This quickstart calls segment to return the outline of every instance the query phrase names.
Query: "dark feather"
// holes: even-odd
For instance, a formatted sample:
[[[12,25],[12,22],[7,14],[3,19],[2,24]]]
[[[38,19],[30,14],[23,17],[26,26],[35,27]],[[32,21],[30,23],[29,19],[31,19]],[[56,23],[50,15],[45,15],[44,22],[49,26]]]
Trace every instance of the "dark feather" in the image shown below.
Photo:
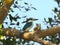
[[[23,28],[23,31],[27,29],[28,27],[32,25],[32,22],[27,22]]]

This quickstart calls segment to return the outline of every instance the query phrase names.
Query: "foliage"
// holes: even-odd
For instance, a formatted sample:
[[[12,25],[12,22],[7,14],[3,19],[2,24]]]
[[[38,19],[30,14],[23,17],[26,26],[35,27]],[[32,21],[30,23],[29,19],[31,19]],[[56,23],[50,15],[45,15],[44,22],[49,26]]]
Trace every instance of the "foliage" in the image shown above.
[[[47,21],[45,17],[44,20],[48,25],[49,23],[49,27],[47,24],[47,28],[49,28],[55,26],[59,26],[60,22],[60,8],[59,10],[60,6],[60,0],[55,0],[57,3],[59,8],[55,7],[53,10],[54,14],[55,12],[54,18],[50,18],[49,16],[48,21]],[[56,34],[52,36],[48,36],[42,38],[45,39],[57,44],[58,45],[60,42],[60,34],[56,33],[58,34]],[[47,37],[48,37],[48,38],[47,39]]]
[[[24,2],[25,5],[27,5],[27,7],[24,6],[18,6],[18,2],[19,0],[14,0],[14,2],[13,4],[12,7],[10,7],[9,12],[8,11],[9,19],[10,19],[10,25],[17,25],[17,26],[20,26],[20,22],[17,20],[22,18],[26,18],[26,16],[20,17],[20,16],[18,16],[18,13],[14,17],[12,16],[11,12],[14,13],[14,10],[12,10],[18,8],[21,11],[21,9],[25,9],[25,11],[27,12],[27,11],[30,11],[31,9],[38,10],[35,7],[32,6],[32,4],[30,5],[27,2]],[[26,45],[33,45],[34,43],[30,44],[29,41],[27,41],[23,39],[19,39],[19,41],[16,41],[17,38],[13,37],[4,36],[2,35],[2,30],[0,30],[0,41],[3,42],[3,45],[16,45],[16,43],[17,43],[21,45],[21,42],[24,45],[25,43],[27,43]],[[3,5],[3,1],[7,4],[11,2],[11,0],[2,0],[0,2],[1,7]],[[0,28],[4,28],[4,23],[6,24],[8,24],[8,22],[4,22],[3,24],[0,25]],[[13,20],[16,22],[16,24],[12,22]],[[12,29],[12,27],[8,26],[8,28],[11,28]],[[27,7],[29,7],[27,8]],[[8,19],[8,17],[7,18]],[[4,38],[2,39],[2,38]],[[17,22],[18,21],[18,22]],[[20,27],[19,27],[20,28]]]

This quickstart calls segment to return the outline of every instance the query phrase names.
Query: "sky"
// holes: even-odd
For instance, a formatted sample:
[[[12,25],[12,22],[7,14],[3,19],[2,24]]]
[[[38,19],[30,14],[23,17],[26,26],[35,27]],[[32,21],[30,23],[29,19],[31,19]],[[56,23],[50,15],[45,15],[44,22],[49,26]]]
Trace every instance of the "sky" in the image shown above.
[[[18,13],[20,17],[21,15],[21,17],[27,15],[28,18],[31,17],[39,19],[39,20],[34,22],[34,27],[37,23],[40,24],[41,24],[41,28],[44,29],[46,29],[46,26],[44,22],[44,18],[48,19],[48,17],[52,17],[53,19],[54,14],[52,10],[53,9],[55,8],[53,7],[57,7],[57,3],[55,2],[53,1],[55,0],[48,0],[50,1],[46,0],[45,1],[43,0],[37,0],[39,1],[33,0],[22,0],[21,2],[21,0],[17,2],[19,3],[18,6],[23,6],[27,7],[28,6],[24,5],[24,2],[27,2],[29,5],[32,4],[32,6],[36,8],[38,10],[35,10],[31,9],[31,10],[26,12],[23,8],[20,12],[19,9],[13,9],[14,11],[14,13],[11,12],[12,16],[13,16]],[[23,21],[26,19],[19,19],[18,21],[22,22]],[[7,21],[10,19],[5,19],[5,21],[9,22],[8,26],[10,23],[10,21]],[[21,23],[20,25],[23,29],[24,24],[22,25]],[[16,27],[16,29],[18,29],[16,25],[14,26],[13,27],[13,28]],[[6,24],[5,27],[8,27]],[[7,15],[7,17],[8,17],[8,16]],[[14,21],[13,20],[13,22],[14,22]]]
[[[29,6],[31,3],[33,7],[34,6],[37,10],[35,10],[31,9],[30,11],[26,12],[25,12],[23,8],[22,11],[19,11],[19,9],[14,9],[15,12],[13,14],[11,11],[11,13],[13,16],[18,13],[20,17],[21,16],[22,18],[22,16],[27,15],[28,18],[31,17],[39,19],[39,20],[34,22],[34,26],[37,24],[35,23],[41,24],[41,28],[44,29],[46,29],[46,26],[43,21],[44,21],[44,18],[48,19],[46,18],[51,17],[53,18],[54,14],[52,10],[53,9],[55,8],[53,7],[57,7],[57,3],[55,2],[53,1],[55,0],[21,0],[23,1],[19,1],[19,5],[24,5],[23,2],[28,2]],[[22,21],[26,19],[21,20],[23,19],[17,21],[23,22]],[[25,26],[23,25],[25,24],[22,25],[21,23],[21,27]],[[8,21],[9,19],[8,20],[6,19],[5,21]],[[5,27],[7,27],[6,24]],[[17,27],[16,29],[18,29]],[[9,20],[9,22],[10,22],[10,21]],[[14,26],[13,25],[13,27],[14,27]],[[36,45],[36,44],[35,43],[35,45]]]

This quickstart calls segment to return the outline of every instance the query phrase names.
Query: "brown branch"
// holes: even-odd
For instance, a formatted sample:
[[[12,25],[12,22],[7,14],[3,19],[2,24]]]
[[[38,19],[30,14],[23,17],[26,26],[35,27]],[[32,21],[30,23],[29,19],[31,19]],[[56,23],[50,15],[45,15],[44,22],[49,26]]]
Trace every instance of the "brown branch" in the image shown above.
[[[8,36],[15,36],[19,38],[26,39],[24,40],[28,40],[31,41],[29,40],[39,42],[39,37],[40,38],[42,38],[44,36],[49,36],[53,35],[57,33],[60,33],[60,27],[53,27],[48,29],[42,30],[38,31],[40,30],[37,31],[25,32],[20,36],[18,35],[20,35],[20,31],[15,29],[11,29],[5,28],[7,29],[2,29],[3,31],[2,30],[3,34],[3,35]],[[43,42],[43,44],[45,44],[46,40],[41,40],[40,42]],[[52,42],[51,44],[53,44]],[[48,40],[48,42],[49,42],[49,41]],[[44,42],[44,41],[45,41],[45,42]]]
[[[0,24],[2,24],[8,13],[9,9],[11,6],[14,0],[10,0],[10,2],[7,1],[9,0],[5,0],[2,2],[3,4],[0,8]]]
[[[47,40],[44,40],[40,38],[34,38],[34,42],[35,41],[39,43],[42,43],[44,45],[58,45],[56,44],[55,44]]]

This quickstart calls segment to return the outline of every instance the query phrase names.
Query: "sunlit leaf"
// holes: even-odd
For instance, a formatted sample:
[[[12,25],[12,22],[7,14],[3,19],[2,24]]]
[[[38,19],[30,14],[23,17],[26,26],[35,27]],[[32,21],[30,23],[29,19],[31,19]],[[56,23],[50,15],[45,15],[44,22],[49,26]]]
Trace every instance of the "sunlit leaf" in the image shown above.
[[[2,29],[0,29],[0,35],[2,35]]]
[[[5,36],[1,35],[0,34],[0,38],[1,40],[5,39]]]
[[[11,12],[14,12],[12,7],[11,9],[10,7]]]
[[[2,24],[0,24],[0,28],[2,28]]]

